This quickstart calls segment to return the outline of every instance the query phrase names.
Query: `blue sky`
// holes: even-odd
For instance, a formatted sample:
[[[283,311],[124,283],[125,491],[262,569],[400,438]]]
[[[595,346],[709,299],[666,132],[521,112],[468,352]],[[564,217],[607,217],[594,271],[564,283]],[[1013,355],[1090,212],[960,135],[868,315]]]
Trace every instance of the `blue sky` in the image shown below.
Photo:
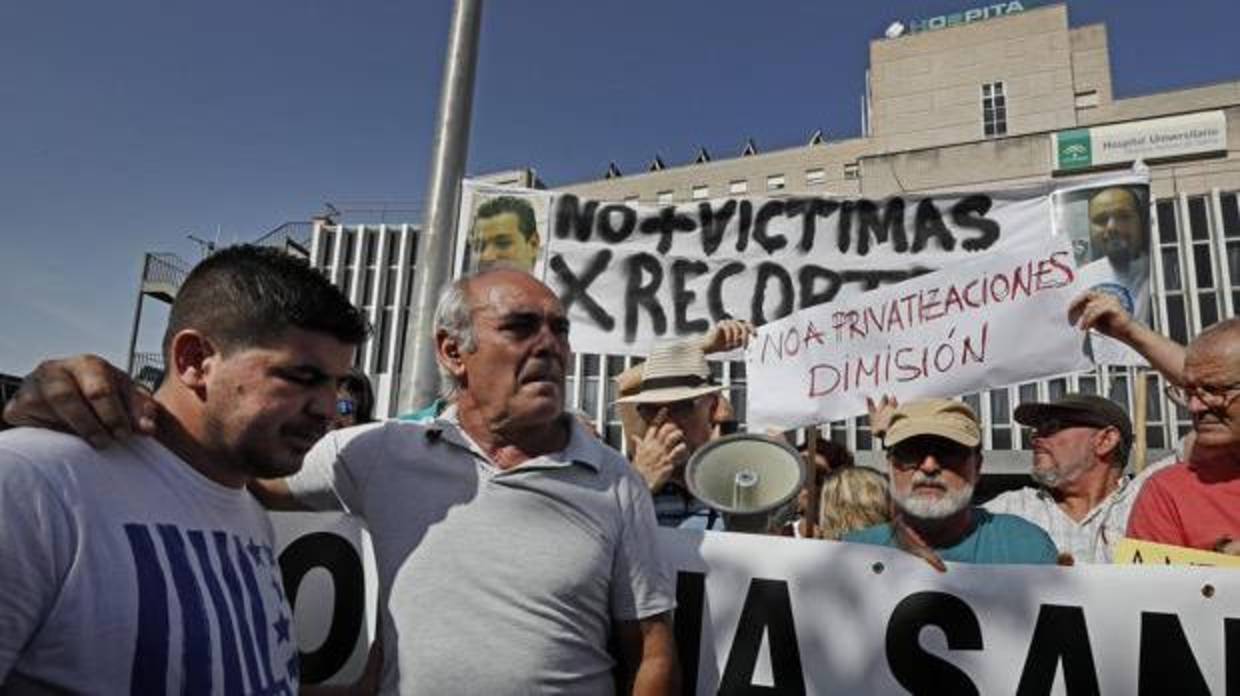
[[[196,260],[198,251],[186,234],[227,242],[252,239],[286,221],[307,219],[328,201],[423,201],[451,2],[444,0],[284,0],[191,2],[38,0],[0,4],[0,258],[0,372],[24,374],[40,357],[90,351],[121,361],[127,346],[142,252],[169,251]],[[550,186],[599,177],[613,159],[626,172],[641,171],[657,151],[669,165],[689,161],[699,145],[720,157],[734,155],[749,136],[764,150],[801,144],[819,127],[831,137],[857,136],[868,45],[892,20],[925,17],[984,4],[967,0],[873,2],[751,0],[591,2],[580,0],[488,0],[485,11],[468,169],[472,174],[531,165]],[[1190,2],[1069,2],[1073,26],[1102,21],[1107,24],[1116,97],[1240,79],[1240,51],[1234,39],[1240,8],[1233,0]],[[162,313],[147,312],[141,348],[154,349]]]

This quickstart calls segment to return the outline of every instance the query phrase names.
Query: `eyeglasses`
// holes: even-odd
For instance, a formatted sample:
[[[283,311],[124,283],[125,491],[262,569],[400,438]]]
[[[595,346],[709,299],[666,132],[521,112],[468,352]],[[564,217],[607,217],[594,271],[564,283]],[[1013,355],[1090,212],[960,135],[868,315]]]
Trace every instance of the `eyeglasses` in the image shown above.
[[[356,405],[354,401],[350,399],[339,399],[336,403],[336,410],[339,415],[344,416],[351,415],[356,413]]]
[[[888,452],[890,460],[896,469],[903,471],[919,468],[928,456],[933,456],[941,468],[955,468],[966,462],[974,450],[970,448],[952,441],[936,437],[929,437],[900,443],[891,447]]]
[[[637,409],[639,415],[645,420],[649,421],[656,417],[660,410],[667,409],[668,417],[673,418],[690,416],[703,397],[694,398],[662,403],[646,403],[638,404]]]
[[[1175,385],[1167,385],[1165,391],[1168,397],[1177,404],[1187,408],[1194,397],[1211,409],[1226,409],[1240,394],[1240,383],[1221,386],[1206,385],[1183,387]]]

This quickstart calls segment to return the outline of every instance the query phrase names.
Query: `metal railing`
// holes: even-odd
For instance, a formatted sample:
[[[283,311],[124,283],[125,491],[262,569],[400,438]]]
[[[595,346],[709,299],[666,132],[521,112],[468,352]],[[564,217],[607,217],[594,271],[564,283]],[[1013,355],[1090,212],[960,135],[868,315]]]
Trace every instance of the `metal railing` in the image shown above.
[[[148,253],[143,276],[143,283],[155,283],[166,284],[179,289],[189,272],[190,265],[178,256],[170,253]]]
[[[162,354],[145,352],[135,354],[131,374],[134,380],[152,390],[157,389],[164,376],[164,363]]]

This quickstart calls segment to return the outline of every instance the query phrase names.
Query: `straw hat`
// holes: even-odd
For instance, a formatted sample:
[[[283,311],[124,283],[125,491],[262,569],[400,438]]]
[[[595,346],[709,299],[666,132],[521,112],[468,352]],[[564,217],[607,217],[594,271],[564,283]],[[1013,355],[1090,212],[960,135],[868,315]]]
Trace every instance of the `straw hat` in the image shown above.
[[[616,400],[619,404],[665,403],[689,399],[724,390],[724,386],[713,383],[709,367],[700,347],[694,341],[681,341],[656,347],[643,365],[643,377],[640,388],[636,393]]]

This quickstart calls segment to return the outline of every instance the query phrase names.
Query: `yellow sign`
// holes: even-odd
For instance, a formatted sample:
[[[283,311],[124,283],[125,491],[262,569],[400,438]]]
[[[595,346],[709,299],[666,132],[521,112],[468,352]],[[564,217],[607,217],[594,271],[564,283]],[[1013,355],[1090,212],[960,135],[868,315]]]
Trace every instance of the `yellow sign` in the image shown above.
[[[1240,556],[1236,556],[1177,546],[1125,538],[1117,545],[1113,559],[1114,564],[1140,564],[1185,565],[1219,567],[1240,567]]]

